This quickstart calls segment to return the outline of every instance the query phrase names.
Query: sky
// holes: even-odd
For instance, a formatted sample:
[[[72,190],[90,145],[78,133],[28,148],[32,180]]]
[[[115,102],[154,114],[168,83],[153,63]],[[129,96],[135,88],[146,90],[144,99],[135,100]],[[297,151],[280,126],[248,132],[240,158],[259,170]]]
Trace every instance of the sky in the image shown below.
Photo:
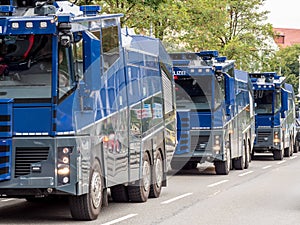
[[[300,29],[300,0],[266,0],[265,3],[264,8],[269,11],[270,11],[267,22],[273,24],[273,27],[278,28],[293,28]]]

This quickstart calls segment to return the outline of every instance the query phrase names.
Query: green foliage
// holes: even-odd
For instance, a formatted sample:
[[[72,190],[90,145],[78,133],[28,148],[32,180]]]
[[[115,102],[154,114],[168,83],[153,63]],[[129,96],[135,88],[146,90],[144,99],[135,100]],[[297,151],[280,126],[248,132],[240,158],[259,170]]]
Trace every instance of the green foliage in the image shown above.
[[[254,71],[261,63],[261,49],[268,49],[266,40],[273,35],[271,24],[264,24],[268,12],[259,10],[265,0],[204,0],[195,7],[197,2],[201,1],[192,0],[194,1],[189,1],[192,5],[189,13],[192,17],[193,24],[186,36],[191,49],[215,49],[219,50],[221,54],[226,55],[228,58],[237,60],[237,65],[242,69],[250,71]]]
[[[250,71],[255,71],[265,66],[273,52],[269,47],[266,40],[272,38],[273,33],[271,25],[265,23],[268,12],[260,10],[265,0],[159,0],[99,0],[95,3],[102,5],[104,12],[111,13],[124,13],[122,20],[123,26],[134,28],[136,32],[157,37],[163,41],[169,52],[184,51],[198,51],[208,49],[213,49],[218,50],[220,54],[225,55],[230,59],[236,59],[238,68]]]
[[[300,60],[299,62],[300,52],[300,44],[296,44],[289,47],[284,48],[279,50],[273,58],[269,60],[270,69],[271,71],[275,71],[282,75],[286,77],[288,83],[291,83],[293,86],[296,94],[298,94],[299,76],[299,66]]]

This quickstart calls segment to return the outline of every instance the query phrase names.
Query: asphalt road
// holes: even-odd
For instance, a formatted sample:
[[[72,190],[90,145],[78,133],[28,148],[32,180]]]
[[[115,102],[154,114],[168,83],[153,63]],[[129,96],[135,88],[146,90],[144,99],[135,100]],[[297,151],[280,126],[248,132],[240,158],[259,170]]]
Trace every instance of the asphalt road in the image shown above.
[[[271,155],[258,155],[252,162],[249,169],[241,171],[234,170],[227,176],[221,176],[215,175],[213,166],[209,164],[198,165],[198,169],[178,172],[175,176],[170,176],[168,180],[168,187],[164,188],[160,197],[156,199],[150,199],[145,203],[119,203],[109,202],[109,206],[103,208],[98,220],[86,222],[72,220],[67,203],[63,201],[47,203],[30,203],[20,199],[0,199],[0,224],[92,224],[102,224],[106,225],[117,224],[132,224],[151,225],[155,224],[170,225],[184,224],[215,225],[275,225],[300,225],[300,152],[293,156],[280,161],[274,161]]]

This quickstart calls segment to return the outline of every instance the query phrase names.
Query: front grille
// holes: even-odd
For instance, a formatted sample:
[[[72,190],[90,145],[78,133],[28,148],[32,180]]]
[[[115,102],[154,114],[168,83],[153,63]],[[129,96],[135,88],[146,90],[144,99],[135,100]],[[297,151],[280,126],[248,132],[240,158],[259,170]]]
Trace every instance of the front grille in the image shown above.
[[[210,135],[209,137],[209,135],[207,136],[192,136],[191,139],[191,149],[197,151],[205,151],[206,147],[208,143]]]
[[[11,153],[10,149],[11,151],[10,145],[0,145],[0,181],[1,181],[5,180],[10,179],[11,166],[10,161]],[[8,140],[6,140],[6,144],[10,144],[11,142]]]
[[[11,120],[11,116],[9,115],[0,115],[0,121],[3,122],[1,121],[5,122],[9,122]]]
[[[0,153],[9,152],[10,148],[8,145],[1,145],[0,148]]]
[[[0,127],[0,132],[10,132],[11,128],[11,126],[7,125],[3,125],[1,126]]]
[[[271,132],[267,131],[268,132],[263,132],[259,131],[258,134],[258,139],[257,137],[258,142],[265,142],[265,138],[269,138],[271,134]]]
[[[1,176],[3,174],[8,174],[9,172],[9,167],[2,167],[4,168],[0,168],[0,172]]]
[[[28,147],[24,148],[25,147],[17,147],[16,150],[15,170],[15,177],[23,176],[26,175],[30,174],[31,168],[30,168],[32,163],[35,163],[40,162],[47,159],[48,157],[49,152],[49,148],[47,147],[41,148],[31,147],[33,148]]]
[[[9,163],[9,156],[4,156],[0,157],[0,164],[7,163]]]
[[[10,136],[11,130],[11,116],[9,115],[2,115],[1,113],[0,118],[0,134],[3,138],[4,137]]]

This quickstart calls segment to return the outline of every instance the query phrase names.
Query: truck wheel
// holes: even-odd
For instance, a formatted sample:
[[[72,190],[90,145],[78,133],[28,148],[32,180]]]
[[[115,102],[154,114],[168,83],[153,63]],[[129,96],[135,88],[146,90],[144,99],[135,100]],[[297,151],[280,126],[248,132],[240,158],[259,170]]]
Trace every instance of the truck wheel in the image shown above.
[[[156,159],[152,167],[152,183],[150,188],[150,192],[149,196],[154,198],[158,198],[160,195],[162,187],[164,176],[164,170],[162,157],[160,152],[158,150],[156,154]]]
[[[189,161],[184,165],[183,169],[189,170],[192,169],[196,169],[198,164],[198,162],[190,161]]]
[[[247,169],[249,168],[250,162],[250,145],[248,145],[248,148],[245,148],[245,161],[244,168]]]
[[[144,153],[142,164],[142,178],[137,181],[134,185],[128,186],[128,192],[129,200],[135,202],[146,202],[149,196],[151,180],[151,167],[149,158],[147,153]]]
[[[284,157],[290,157],[290,146],[286,148],[284,150]]]
[[[226,161],[216,161],[214,162],[216,174],[219,175],[228,175],[231,167],[231,155],[229,150],[228,149],[226,156]]]
[[[246,157],[247,153],[246,153],[247,151],[246,146],[247,145],[243,144],[243,149],[244,149],[242,154],[243,155],[239,157],[235,159],[234,158],[233,164],[235,169],[239,170],[243,170],[245,168],[247,159],[247,155]]]
[[[71,196],[69,199],[69,204],[71,212],[72,217],[77,220],[96,220],[100,212],[102,204],[103,192],[103,179],[99,162],[95,160],[92,167],[90,172],[89,187],[89,192],[86,194],[79,196]]]
[[[290,156],[293,156],[294,150],[294,143],[292,139],[290,139],[290,147],[289,145],[290,151]]]
[[[296,143],[294,146],[294,153],[297,153],[299,150],[299,144],[297,140]]]
[[[128,202],[129,200],[128,194],[128,190],[126,186],[122,184],[118,185],[117,185],[110,188],[111,194],[111,198],[112,196],[113,201],[118,202]]]
[[[283,150],[281,149],[282,150],[277,150],[273,151],[273,156],[274,160],[282,160],[283,158]]]

